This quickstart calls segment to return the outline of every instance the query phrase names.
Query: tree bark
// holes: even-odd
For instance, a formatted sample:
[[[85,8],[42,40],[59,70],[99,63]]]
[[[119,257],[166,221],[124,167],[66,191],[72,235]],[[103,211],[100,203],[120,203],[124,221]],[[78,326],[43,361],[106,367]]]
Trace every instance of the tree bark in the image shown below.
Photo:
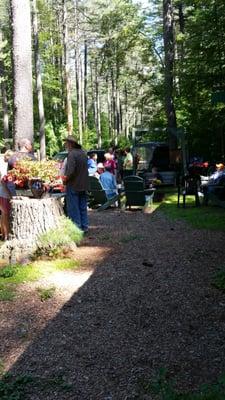
[[[51,198],[36,199],[25,197],[15,197],[11,202],[11,230],[10,239],[14,239],[23,240],[25,239],[34,240],[41,234],[45,232],[54,227],[58,226],[58,219],[63,213],[62,207],[57,199]]]
[[[46,232],[50,229],[55,228],[59,225],[60,218],[63,214],[63,210],[58,200],[53,198],[33,199],[26,197],[18,197],[11,199],[11,210],[10,223],[11,227],[10,240],[5,242],[0,249],[0,259],[4,259],[7,263],[11,264],[20,263],[24,260],[29,259],[37,249],[38,243],[38,236]]]
[[[1,83],[2,102],[3,116],[3,137],[4,139],[8,139],[10,137],[9,132],[9,120],[8,105],[8,101],[7,92],[6,83],[4,80],[4,65],[1,69],[1,65],[0,68],[1,70],[2,68],[2,74],[0,74],[0,75],[3,79]]]
[[[41,64],[39,48],[38,22],[37,13],[36,0],[32,0],[33,10],[33,21],[34,43],[34,54],[35,62],[36,82],[36,86],[38,101],[39,124],[39,131],[40,153],[40,159],[42,160],[46,158],[46,149],[45,126],[45,120],[44,107],[43,96],[42,83],[41,68]]]
[[[70,71],[68,59],[68,30],[67,15],[67,11],[66,0],[62,0],[63,10],[63,38],[64,60],[64,74],[65,78],[66,96],[66,106],[67,126],[68,134],[72,135],[73,129],[73,114],[72,107],[71,92]]]
[[[96,107],[95,105],[96,113],[96,126],[97,138],[98,148],[101,148],[102,144],[101,129],[101,120],[100,101],[99,84],[98,69],[97,58],[95,58],[95,101]]]
[[[177,139],[174,132],[177,126],[176,117],[176,113],[173,100],[174,84],[173,74],[174,64],[174,24],[173,7],[172,0],[163,0],[163,37],[164,41],[165,63],[165,108],[167,120],[167,124],[169,136],[169,142],[170,150],[175,150],[177,147]]]
[[[87,119],[88,101],[87,89],[88,77],[87,69],[88,57],[88,49],[87,42],[85,39],[84,46],[84,125],[86,129],[87,123]]]
[[[32,80],[32,63],[31,40],[31,27],[30,4],[29,0],[10,0],[11,9],[12,43],[13,81],[13,88],[14,94],[13,98],[14,118],[14,138],[16,149],[21,138],[26,138],[33,142],[33,103]]]

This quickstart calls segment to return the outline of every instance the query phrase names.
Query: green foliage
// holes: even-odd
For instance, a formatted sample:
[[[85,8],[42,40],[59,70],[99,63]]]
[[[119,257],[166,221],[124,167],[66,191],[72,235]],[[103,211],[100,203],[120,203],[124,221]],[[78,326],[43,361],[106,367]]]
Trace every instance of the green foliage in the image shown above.
[[[48,122],[45,127],[46,140],[46,144],[47,154],[51,157],[56,153],[59,151],[59,147],[57,138],[55,133],[54,130],[52,122]]]
[[[43,302],[50,299],[54,296],[56,288],[55,286],[52,286],[48,288],[43,288],[41,287],[37,288],[37,291],[42,302]]]
[[[12,301],[15,297],[15,293],[11,285],[6,285],[0,284],[0,301]],[[0,373],[1,375],[1,370]]]
[[[26,398],[25,395],[25,390],[26,386],[32,383],[33,379],[29,376],[20,376],[13,379],[10,375],[5,375],[0,381],[0,396],[1,400],[23,400]]]
[[[0,381],[0,400],[25,400],[29,398],[28,392],[35,388],[39,389],[43,398],[48,398],[48,391],[60,391],[62,394],[71,390],[71,384],[67,383],[63,376],[55,376],[51,378],[44,378],[28,375],[22,375],[14,376],[10,374],[5,374]]]
[[[73,243],[79,244],[83,237],[83,232],[69,219],[63,216],[60,219],[59,226],[55,228],[50,230],[39,237],[39,252],[43,254],[47,254],[53,257],[61,253],[62,247],[69,246],[75,244]]]
[[[158,378],[152,382],[148,383],[144,383],[143,386],[145,393],[151,393],[157,395],[157,399],[162,400],[224,400],[225,392],[225,377],[220,378],[217,383],[209,385],[205,385],[201,387],[196,393],[190,392],[183,393],[179,391],[174,388],[174,382],[167,379],[167,373],[166,369],[161,369]]]
[[[14,292],[12,284],[18,284],[22,283],[35,281],[43,277],[45,277],[53,273],[58,270],[65,270],[69,269],[73,270],[79,267],[80,265],[79,261],[68,259],[57,259],[52,261],[48,260],[43,260],[35,261],[28,265],[10,265],[5,267],[0,270],[0,297],[6,297],[11,295],[9,294]]]
[[[225,291],[225,267],[223,266],[220,270],[216,272],[216,273],[213,277],[212,284],[217,288],[223,291]]]

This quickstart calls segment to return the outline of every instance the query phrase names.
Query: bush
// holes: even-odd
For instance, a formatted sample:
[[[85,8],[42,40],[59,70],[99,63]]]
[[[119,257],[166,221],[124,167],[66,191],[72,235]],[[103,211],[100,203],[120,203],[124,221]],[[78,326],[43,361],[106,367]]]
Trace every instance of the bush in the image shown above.
[[[61,253],[63,248],[74,246],[75,244],[79,244],[83,237],[83,232],[69,219],[63,216],[62,216],[59,223],[58,227],[50,229],[49,231],[41,235],[40,235],[38,243],[38,254],[40,255],[42,254],[50,256],[56,256]]]

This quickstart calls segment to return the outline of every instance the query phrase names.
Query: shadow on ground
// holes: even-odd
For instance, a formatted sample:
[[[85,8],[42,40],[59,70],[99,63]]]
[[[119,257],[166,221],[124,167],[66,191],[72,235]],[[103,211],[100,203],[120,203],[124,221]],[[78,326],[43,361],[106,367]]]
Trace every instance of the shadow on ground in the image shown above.
[[[101,400],[144,399],[143,382],[152,378],[162,366],[167,368],[170,376],[176,379],[181,387],[194,388],[200,383],[216,379],[225,370],[225,360],[224,356],[225,296],[217,292],[210,284],[211,274],[225,253],[223,249],[224,237],[221,233],[202,232],[185,227],[182,222],[170,221],[158,211],[150,214],[108,211],[103,213],[92,212],[91,217],[92,228],[89,235],[83,244],[88,250],[89,246],[106,246],[110,249],[105,257],[95,265],[94,272],[87,282],[71,298],[33,341],[14,365],[10,372],[14,375],[26,374],[35,378],[27,394],[27,399],[60,400]],[[56,384],[36,384],[39,380]],[[59,378],[66,384],[57,383]],[[201,251],[206,247],[207,251]]]

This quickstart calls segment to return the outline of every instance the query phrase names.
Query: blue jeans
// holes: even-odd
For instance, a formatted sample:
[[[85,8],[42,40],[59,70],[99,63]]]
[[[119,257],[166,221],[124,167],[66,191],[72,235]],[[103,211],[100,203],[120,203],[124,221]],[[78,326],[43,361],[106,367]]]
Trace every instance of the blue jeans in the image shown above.
[[[87,198],[85,190],[81,192],[75,191],[72,187],[68,186],[67,185],[66,200],[67,214],[68,216],[81,230],[86,231],[88,230],[88,224],[87,205]]]

